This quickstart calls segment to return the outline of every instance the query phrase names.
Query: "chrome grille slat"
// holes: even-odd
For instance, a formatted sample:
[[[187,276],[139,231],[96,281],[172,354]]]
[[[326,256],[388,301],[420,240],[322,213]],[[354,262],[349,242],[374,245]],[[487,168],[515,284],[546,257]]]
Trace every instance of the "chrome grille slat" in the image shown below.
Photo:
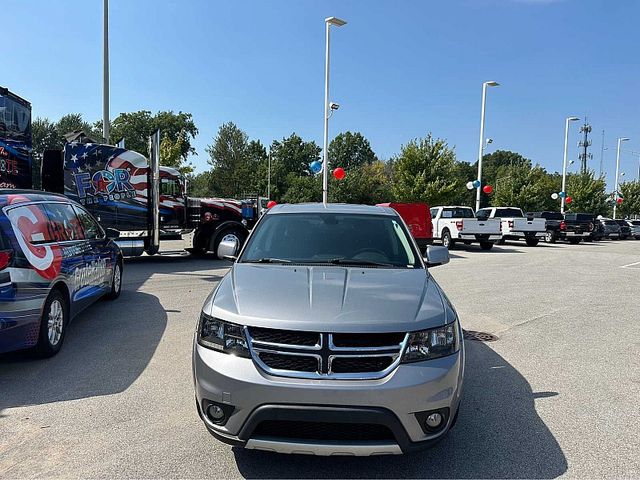
[[[271,375],[295,378],[318,379],[358,379],[362,380],[382,378],[390,373],[400,362],[409,334],[392,333],[387,335],[394,340],[402,337],[402,342],[389,345],[380,345],[386,334],[373,334],[368,337],[375,346],[367,346],[367,334],[341,334],[274,330],[262,328],[256,330],[262,339],[257,339],[252,336],[252,327],[246,327],[245,331],[253,360],[263,370]],[[317,360],[318,367],[316,371],[280,368],[284,366],[294,368],[295,364],[300,368],[308,367],[309,363],[301,359],[311,357]],[[305,345],[267,341],[263,339],[282,339],[292,341],[298,340],[308,343]],[[336,365],[341,364],[339,372],[333,372],[332,365],[333,360],[337,360]],[[334,335],[343,337],[340,341],[344,346],[335,346]],[[346,338],[358,338],[353,346],[347,346]],[[318,337],[317,345],[310,345],[310,339]]]

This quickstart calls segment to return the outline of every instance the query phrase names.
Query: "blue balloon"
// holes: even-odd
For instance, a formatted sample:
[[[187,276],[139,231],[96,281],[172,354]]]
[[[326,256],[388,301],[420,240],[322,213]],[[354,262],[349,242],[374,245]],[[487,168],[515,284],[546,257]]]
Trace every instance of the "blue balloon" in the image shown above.
[[[310,170],[315,174],[319,173],[322,169],[322,164],[320,161],[316,160],[317,161],[313,161],[310,165]]]
[[[479,188],[481,184],[482,183],[478,180],[475,180],[473,183],[473,187],[475,188]]]
[[[567,196],[566,192],[562,191],[558,194],[561,198],[565,198]]]

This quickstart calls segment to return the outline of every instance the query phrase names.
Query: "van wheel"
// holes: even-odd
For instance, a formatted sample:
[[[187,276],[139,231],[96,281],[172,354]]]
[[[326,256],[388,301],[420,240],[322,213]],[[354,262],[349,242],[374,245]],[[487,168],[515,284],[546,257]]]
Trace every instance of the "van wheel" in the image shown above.
[[[492,249],[494,244],[493,242],[486,242],[482,241],[484,242],[480,242],[480,246],[482,250],[484,250],[488,251]]]
[[[238,244],[240,249],[242,246],[247,235],[238,228],[233,228],[231,229],[222,231],[215,237],[212,250],[217,258],[217,250],[220,243],[224,241],[236,240]]]
[[[556,236],[554,231],[552,230],[547,230],[545,234],[545,242],[548,243],[555,243],[556,241]]]
[[[454,248],[455,247],[455,243],[451,236],[449,230],[444,230],[442,234],[441,240],[444,247],[445,247],[450,250]]]
[[[64,339],[68,322],[68,311],[67,302],[60,290],[54,289],[50,293],[45,302],[41,318],[38,342],[35,348],[36,355],[44,358],[53,356],[58,353],[62,346]]]
[[[111,291],[107,294],[106,298],[110,300],[116,300],[120,295],[122,287],[122,260],[118,259],[114,268],[113,274],[112,276]]]
[[[532,247],[538,246],[539,240],[538,238],[525,238],[526,245]]]

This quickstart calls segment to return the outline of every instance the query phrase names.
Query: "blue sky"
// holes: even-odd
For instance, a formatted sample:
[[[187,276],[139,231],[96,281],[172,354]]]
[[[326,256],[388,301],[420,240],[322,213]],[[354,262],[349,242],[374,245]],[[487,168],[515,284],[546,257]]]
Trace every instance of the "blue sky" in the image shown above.
[[[605,144],[613,148],[617,136],[632,137],[624,148],[640,152],[640,126],[638,120],[640,70],[638,58],[640,2],[601,0],[414,0],[394,1],[350,0],[241,0],[227,1],[111,0],[111,118],[123,111],[173,109],[192,113],[201,132],[195,142],[199,155],[192,160],[199,170],[206,168],[207,148],[222,122],[233,121],[250,135],[266,144],[295,132],[307,139],[322,143],[324,48],[324,18],[331,15],[347,19],[348,25],[332,31],[331,98],[342,106],[330,121],[330,136],[346,130],[363,132],[381,159],[392,157],[407,140],[430,133],[448,140],[461,160],[474,161],[477,155],[482,81],[497,80],[503,85],[489,90],[486,136],[495,139],[489,150],[501,148],[517,151],[553,171],[561,169],[564,121],[567,115],[588,116],[593,128],[593,168],[599,170],[601,131],[605,129]],[[56,119],[67,112],[81,112],[90,122],[101,117],[102,0],[1,0],[3,48],[0,84],[32,101],[34,115]],[[621,170],[634,178],[637,171],[637,157],[623,152]],[[615,150],[605,150],[604,163],[610,182],[614,177]],[[577,158],[578,121],[571,126],[570,158]]]

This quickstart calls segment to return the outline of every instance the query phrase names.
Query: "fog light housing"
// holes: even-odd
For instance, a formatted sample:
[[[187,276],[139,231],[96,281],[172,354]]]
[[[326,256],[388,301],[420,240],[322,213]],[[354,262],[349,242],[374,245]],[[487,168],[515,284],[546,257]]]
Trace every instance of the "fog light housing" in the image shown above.
[[[432,429],[436,429],[441,425],[443,418],[441,414],[437,412],[431,414],[426,418],[425,423],[427,427]]]
[[[450,408],[442,408],[440,409],[425,411],[415,413],[416,418],[425,434],[430,435],[442,431],[447,425],[449,417]]]
[[[208,407],[207,414],[210,420],[211,420],[215,423],[219,423],[224,420],[225,416],[225,413],[223,409],[219,406],[215,404],[213,404]]]

